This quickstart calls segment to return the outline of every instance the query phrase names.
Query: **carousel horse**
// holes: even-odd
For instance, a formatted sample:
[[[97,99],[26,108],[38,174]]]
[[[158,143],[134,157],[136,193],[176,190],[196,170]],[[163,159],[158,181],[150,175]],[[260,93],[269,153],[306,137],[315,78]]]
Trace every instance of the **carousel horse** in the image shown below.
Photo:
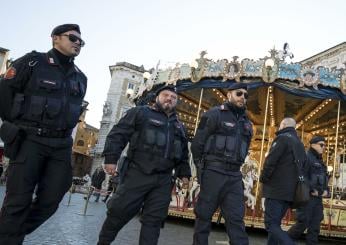
[[[244,196],[248,198],[247,199],[246,203],[249,208],[250,206],[252,210],[255,208],[256,200],[255,196],[252,194],[252,190],[254,186],[254,182],[258,180],[257,171],[257,166],[256,161],[252,160],[248,157],[247,157],[243,166],[241,170],[243,174],[244,192]]]

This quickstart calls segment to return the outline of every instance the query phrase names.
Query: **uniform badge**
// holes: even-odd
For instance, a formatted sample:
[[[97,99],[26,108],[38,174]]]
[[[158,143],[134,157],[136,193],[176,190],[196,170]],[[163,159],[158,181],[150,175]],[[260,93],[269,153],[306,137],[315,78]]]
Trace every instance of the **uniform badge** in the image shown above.
[[[165,124],[161,121],[154,119],[150,119],[150,121],[156,125],[162,125]]]
[[[42,83],[52,85],[56,85],[56,82],[54,81],[43,80]]]
[[[234,127],[235,125],[235,123],[229,122],[223,122],[224,125],[228,127]]]
[[[51,57],[49,57],[49,63],[51,64],[55,64],[54,59]]]
[[[10,67],[6,72],[4,76],[4,79],[11,79],[15,77],[16,75],[16,69],[14,67]]]

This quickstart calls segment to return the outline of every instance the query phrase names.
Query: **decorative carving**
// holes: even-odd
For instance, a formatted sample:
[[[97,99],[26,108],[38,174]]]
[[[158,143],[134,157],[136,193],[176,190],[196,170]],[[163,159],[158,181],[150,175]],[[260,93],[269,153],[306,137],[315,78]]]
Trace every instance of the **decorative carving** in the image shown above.
[[[340,82],[340,88],[343,93],[346,94],[346,62],[343,63],[344,67],[345,68],[339,69],[342,70]]]
[[[103,106],[103,116],[107,116],[111,114],[112,112],[111,107],[111,103],[107,101],[106,101],[104,105]]]
[[[261,80],[268,83],[273,83],[278,79],[282,80],[295,81],[299,82],[298,86],[302,87],[306,86],[314,89],[318,89],[318,84],[338,88],[346,95],[346,68],[328,70],[330,69],[323,67],[314,69],[309,66],[303,68],[300,63],[293,63],[289,64],[284,62],[285,57],[294,57],[287,48],[282,51],[278,51],[274,49],[269,50],[270,55],[258,60],[244,59],[238,62],[238,57],[234,56],[232,62],[225,59],[214,61],[205,57],[208,52],[202,51],[199,58],[196,59],[197,67],[192,67],[187,64],[181,64],[177,63],[174,68],[170,68],[163,70],[159,70],[157,64],[150,77],[143,86],[141,85],[133,98],[137,98],[142,95],[145,91],[150,91],[155,84],[161,83],[172,84],[176,85],[177,81],[182,80],[191,80],[194,84],[204,78],[222,78],[222,81],[233,80],[245,82],[249,83]]]
[[[305,68],[301,71],[302,77],[300,78],[300,82],[299,87],[310,86],[317,90],[318,89],[317,85],[320,83],[319,78],[319,74],[311,68]]]
[[[237,56],[233,56],[233,61],[232,61],[228,63],[226,59],[226,64],[223,75],[223,81],[229,80],[233,80],[234,78],[238,83],[240,80],[240,74],[241,66],[238,60],[239,57]]]
[[[176,63],[175,68],[173,68],[168,76],[168,81],[167,79],[166,84],[173,84],[175,86],[177,81],[179,80],[180,76],[180,64],[178,63]]]
[[[198,59],[196,59],[198,66],[197,68],[191,67],[191,78],[192,82],[197,82],[201,80],[203,78],[204,72],[206,68],[207,64],[209,60],[208,59],[204,57],[207,53],[206,51],[202,51],[200,54],[200,58]]]

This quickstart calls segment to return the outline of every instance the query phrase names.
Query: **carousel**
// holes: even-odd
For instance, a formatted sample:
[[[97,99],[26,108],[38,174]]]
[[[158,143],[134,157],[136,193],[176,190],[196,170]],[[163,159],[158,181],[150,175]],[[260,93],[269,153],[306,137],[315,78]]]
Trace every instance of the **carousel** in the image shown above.
[[[271,49],[270,55],[258,60],[245,59],[239,60],[236,56],[230,61],[226,59],[214,61],[206,57],[207,52],[203,50],[193,64],[184,64],[162,70],[157,67],[150,73],[144,73],[144,82],[130,98],[138,105],[151,104],[155,96],[155,89],[164,84],[173,84],[177,86],[179,97],[177,112],[188,132],[188,138],[192,140],[202,114],[212,107],[221,104],[226,101],[226,88],[232,83],[246,83],[248,87],[249,97],[247,105],[248,117],[253,123],[254,134],[248,155],[242,167],[243,179],[245,188],[244,193],[247,205],[245,220],[246,226],[264,228],[263,200],[261,196],[261,187],[258,180],[264,163],[265,156],[268,151],[275,136],[275,132],[284,117],[293,117],[297,122],[297,131],[306,147],[309,141],[313,135],[323,135],[327,141],[327,146],[324,155],[324,162],[328,165],[330,196],[324,199],[324,219],[321,223],[321,235],[327,236],[346,237],[346,154],[345,150],[346,130],[346,68],[331,70],[325,67],[305,67],[298,63],[289,63],[284,60],[290,57],[288,52]],[[194,219],[193,208],[198,197],[199,186],[194,176],[188,189],[183,189],[178,181],[172,193],[172,200],[169,211],[169,215],[190,219]],[[295,210],[289,210],[282,222],[284,228],[288,228],[295,220]],[[213,222],[223,222],[222,218],[217,211],[213,217]],[[191,156],[190,163],[193,174],[195,176],[195,167]]]

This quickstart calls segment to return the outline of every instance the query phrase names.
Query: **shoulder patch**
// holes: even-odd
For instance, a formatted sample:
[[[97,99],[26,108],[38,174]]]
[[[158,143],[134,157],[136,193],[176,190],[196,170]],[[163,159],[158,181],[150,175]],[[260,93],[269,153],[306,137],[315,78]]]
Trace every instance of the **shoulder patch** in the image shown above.
[[[14,67],[10,67],[6,72],[4,76],[4,79],[13,79],[16,75],[16,69]]]
[[[221,106],[220,104],[220,110],[225,111],[229,110],[228,109],[228,107],[227,109],[223,103]]]

